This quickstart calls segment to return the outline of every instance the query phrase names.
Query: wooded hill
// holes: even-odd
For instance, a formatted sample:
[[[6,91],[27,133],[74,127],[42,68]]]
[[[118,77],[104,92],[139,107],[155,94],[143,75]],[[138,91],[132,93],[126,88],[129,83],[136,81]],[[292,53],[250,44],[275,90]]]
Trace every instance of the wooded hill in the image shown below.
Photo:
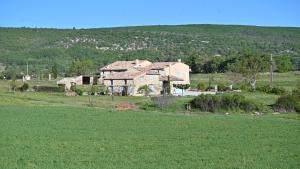
[[[38,67],[47,70],[52,63],[57,63],[60,70],[65,70],[73,60],[87,58],[93,60],[97,68],[113,61],[118,60],[147,59],[151,61],[172,61],[180,58],[184,61],[189,56],[205,57],[207,58],[215,56],[228,58],[237,56],[239,52],[246,48],[254,51],[263,53],[268,55],[272,53],[275,57],[278,55],[287,55],[291,57],[294,67],[298,69],[300,54],[300,28],[284,27],[267,27],[224,25],[180,25],[176,26],[148,26],[130,27],[87,29],[56,29],[34,28],[0,28],[0,63],[7,65],[25,65],[28,60],[32,70]]]

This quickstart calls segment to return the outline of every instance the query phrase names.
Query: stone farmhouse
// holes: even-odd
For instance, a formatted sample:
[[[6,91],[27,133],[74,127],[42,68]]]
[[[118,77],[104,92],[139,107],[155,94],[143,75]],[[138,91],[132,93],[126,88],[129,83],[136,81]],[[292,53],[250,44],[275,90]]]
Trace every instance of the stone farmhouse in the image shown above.
[[[179,60],[176,62],[156,62],[152,63],[146,60],[136,60],[132,61],[117,61],[103,67],[98,70],[98,76],[84,75],[79,76],[75,77],[68,77],[60,80],[56,83],[59,85],[64,86],[66,90],[70,90],[72,85],[89,85],[96,84],[105,85],[108,89],[109,94],[120,95],[139,96],[144,95],[137,90],[142,86],[147,85],[150,89],[150,95],[172,94],[176,93],[176,89],[173,86],[173,84],[190,84],[189,74],[190,70],[189,66],[183,63]]]
[[[126,95],[139,96],[143,94],[138,92],[138,88],[142,86],[147,85],[151,90],[150,95],[158,95],[163,94],[169,91],[172,95],[175,91],[175,88],[173,88],[173,84],[190,84],[189,74],[190,70],[189,66],[181,62],[180,58],[177,62],[156,62],[152,63],[146,60],[122,61],[117,61],[113,63],[99,69],[100,74],[99,83],[103,84],[108,87],[110,93],[121,95]],[[169,90],[168,89],[170,85],[171,89]]]

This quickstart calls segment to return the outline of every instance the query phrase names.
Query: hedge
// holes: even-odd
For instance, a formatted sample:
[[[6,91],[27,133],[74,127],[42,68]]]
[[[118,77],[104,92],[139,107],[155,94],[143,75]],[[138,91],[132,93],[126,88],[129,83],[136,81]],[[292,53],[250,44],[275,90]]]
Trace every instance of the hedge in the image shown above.
[[[64,87],[62,86],[34,86],[33,89],[37,92],[64,92]]]
[[[228,110],[242,110],[246,112],[260,111],[260,106],[262,106],[254,102],[246,99],[244,96],[236,94],[232,95],[200,95],[192,100],[190,103],[192,108],[198,109],[202,111],[210,112],[214,112]]]

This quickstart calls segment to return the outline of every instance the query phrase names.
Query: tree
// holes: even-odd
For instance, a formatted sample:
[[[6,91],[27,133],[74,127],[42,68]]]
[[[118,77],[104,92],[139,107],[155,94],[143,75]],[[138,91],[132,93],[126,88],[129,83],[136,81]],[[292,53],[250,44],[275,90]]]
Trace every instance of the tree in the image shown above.
[[[84,59],[86,60],[77,60],[72,62],[69,68],[68,73],[69,76],[83,75],[87,73],[94,68],[94,65],[92,61],[88,59]]]
[[[152,91],[150,87],[147,85],[142,85],[144,86],[140,86],[138,89],[138,90],[139,93],[143,93],[145,95],[143,96],[148,96]]]
[[[193,74],[198,73],[200,73],[199,65],[197,63],[196,58],[197,60],[196,56],[192,55],[193,56],[189,56],[186,61],[187,64],[191,67],[191,71]]]
[[[14,71],[12,71],[12,74],[11,79],[12,79],[10,83],[10,87],[12,91],[13,90],[15,92],[17,87],[16,76],[16,72]]]
[[[268,58],[264,55],[253,53],[254,52],[245,51],[241,57],[240,56],[238,60],[234,65],[233,63],[232,71],[241,74],[250,85],[253,90],[257,89],[256,88],[256,81],[258,76],[260,72],[264,72],[267,70],[269,62],[268,63]]]
[[[52,74],[54,79],[56,79],[58,74],[57,65],[55,62],[52,66],[51,71]]]
[[[288,56],[277,56],[275,60],[277,71],[281,73],[283,72],[287,72],[291,70],[292,69],[292,65],[291,58]]]
[[[177,88],[182,90],[182,97],[183,95],[184,90],[188,89],[190,86],[190,84],[173,84],[173,87]]]

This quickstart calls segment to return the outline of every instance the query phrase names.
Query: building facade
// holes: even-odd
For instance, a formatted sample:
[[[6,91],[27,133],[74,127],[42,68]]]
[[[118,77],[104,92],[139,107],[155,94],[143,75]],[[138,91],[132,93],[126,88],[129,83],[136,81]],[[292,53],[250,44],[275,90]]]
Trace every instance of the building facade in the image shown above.
[[[152,63],[146,60],[137,60],[133,61],[118,61],[104,67],[99,70],[100,74],[99,83],[107,86],[110,94],[140,96],[144,93],[140,93],[138,89],[146,84],[150,89],[150,95],[157,95],[164,94],[170,92],[171,95],[174,91],[173,84],[190,84],[189,73],[190,71],[189,66],[181,62],[179,59],[178,62],[158,62]]]

